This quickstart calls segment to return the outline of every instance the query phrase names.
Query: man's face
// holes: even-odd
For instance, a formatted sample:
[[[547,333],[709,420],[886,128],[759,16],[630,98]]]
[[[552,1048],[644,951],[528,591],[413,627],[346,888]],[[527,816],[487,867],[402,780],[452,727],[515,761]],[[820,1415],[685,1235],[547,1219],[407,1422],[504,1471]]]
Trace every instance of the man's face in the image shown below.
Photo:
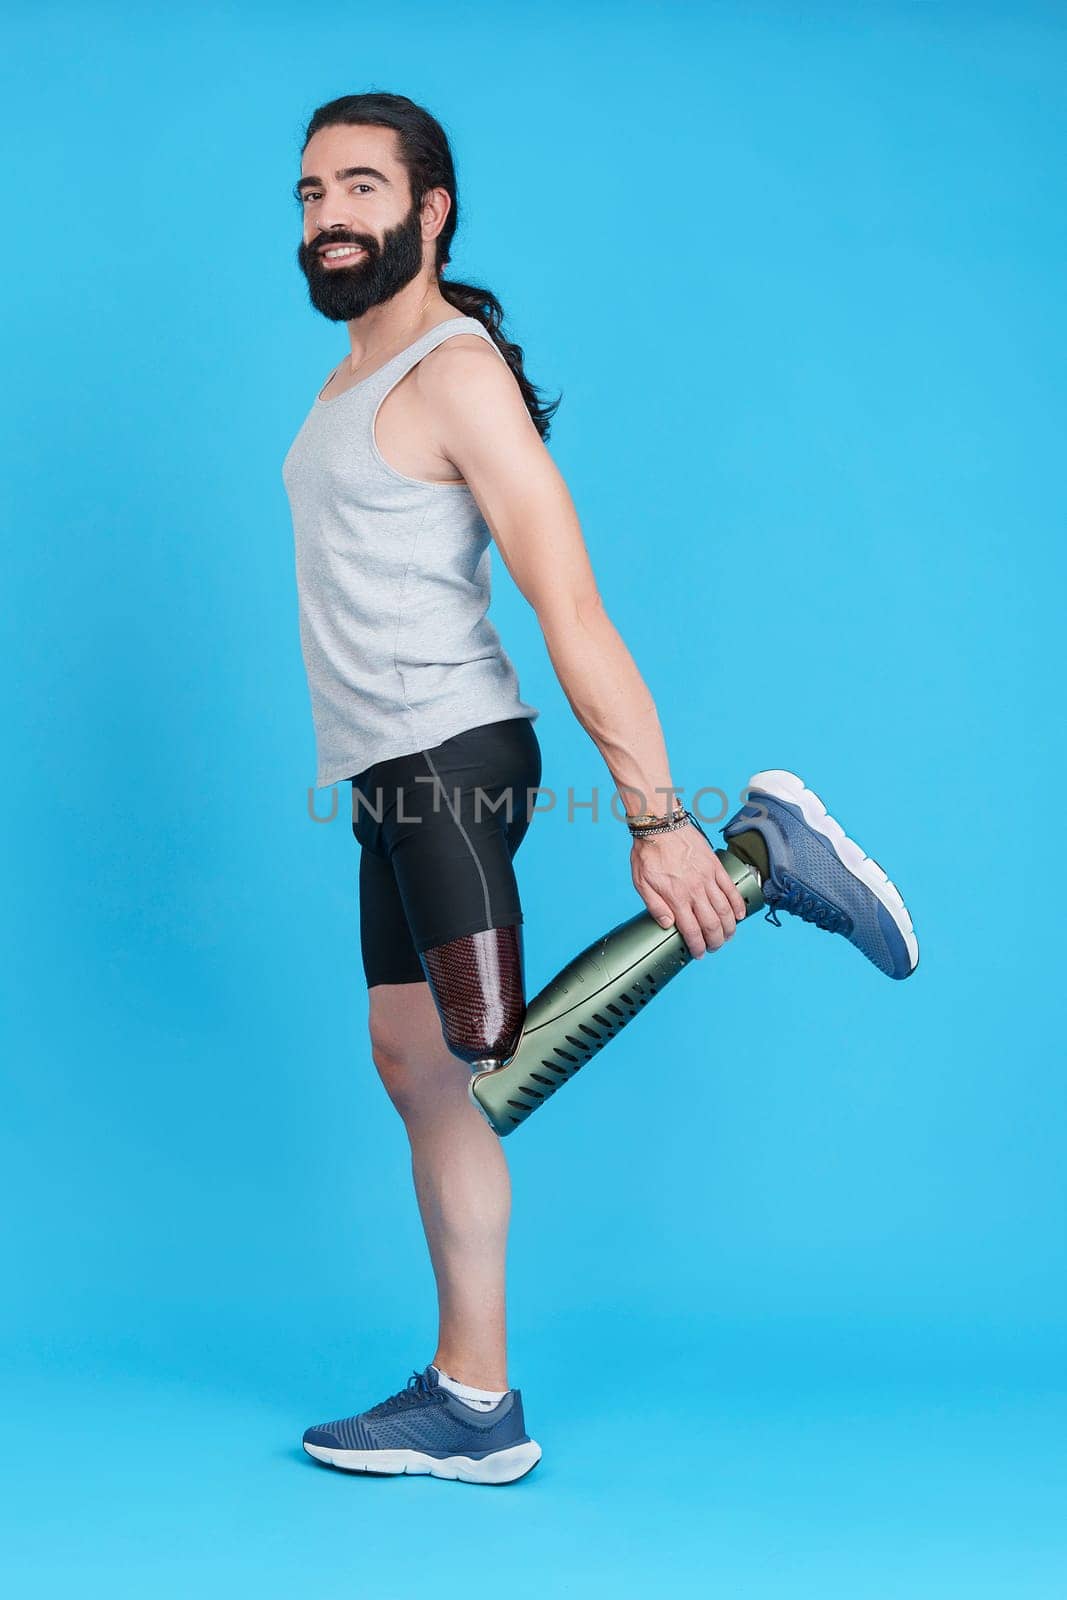
[[[320,129],[304,150],[297,190],[304,213],[302,240],[297,260],[308,281],[310,303],[322,314],[335,322],[359,319],[368,309],[391,298],[418,275],[423,265],[422,222],[415,206],[411,203],[407,175],[396,154],[397,136],[392,128],[340,125]],[[360,254],[323,255],[323,246],[335,250],[343,246],[358,246]]]

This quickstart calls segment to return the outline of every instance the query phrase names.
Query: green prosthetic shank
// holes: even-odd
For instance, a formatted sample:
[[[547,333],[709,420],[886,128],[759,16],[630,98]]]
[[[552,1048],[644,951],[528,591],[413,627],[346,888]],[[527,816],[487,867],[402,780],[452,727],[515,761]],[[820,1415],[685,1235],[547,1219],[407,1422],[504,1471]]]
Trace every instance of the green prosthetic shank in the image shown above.
[[[564,967],[528,1005],[518,1046],[506,1062],[475,1073],[469,1084],[470,1097],[500,1137],[510,1133],[626,1026],[693,958],[681,934],[673,927],[665,930],[645,909],[599,938]],[[730,849],[718,849],[717,856],[746,902],[746,920],[764,905],[757,869]]]

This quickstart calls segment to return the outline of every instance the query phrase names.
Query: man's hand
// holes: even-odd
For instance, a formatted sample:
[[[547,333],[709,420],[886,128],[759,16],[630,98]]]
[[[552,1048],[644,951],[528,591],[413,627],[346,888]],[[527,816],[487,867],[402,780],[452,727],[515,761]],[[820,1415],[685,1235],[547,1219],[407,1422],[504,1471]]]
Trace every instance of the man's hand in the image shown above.
[[[691,823],[685,827],[633,841],[631,864],[633,882],[652,916],[663,926],[675,925],[695,960],[710,950],[719,950],[735,932],[737,923],[747,915],[744,900],[707,840]]]

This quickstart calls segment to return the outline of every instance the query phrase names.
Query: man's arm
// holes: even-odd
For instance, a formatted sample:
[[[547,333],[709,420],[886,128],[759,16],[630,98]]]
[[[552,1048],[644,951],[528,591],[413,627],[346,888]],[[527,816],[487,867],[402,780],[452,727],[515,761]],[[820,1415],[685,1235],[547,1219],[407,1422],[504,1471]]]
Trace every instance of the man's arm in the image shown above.
[[[537,615],[552,665],[574,713],[598,747],[618,787],[627,814],[670,811],[675,805],[667,754],[655,703],[630,653],[603,607],[570,492],[534,425],[512,373],[491,349],[464,347],[453,338],[418,364],[419,391],[434,425],[435,446],[466,480],[512,578]]]
[[[629,815],[672,810],[675,798],[662,731],[653,699],[627,648],[603,608],[570,493],[536,429],[511,371],[489,348],[463,346],[459,338],[446,341],[415,367],[436,447],[466,480],[515,583],[535,610],[555,672],[577,718],[600,749]],[[631,877],[649,912],[664,926],[675,924],[694,958],[722,947],[746,913],[745,903],[716,854],[697,830],[687,827],[631,843]]]

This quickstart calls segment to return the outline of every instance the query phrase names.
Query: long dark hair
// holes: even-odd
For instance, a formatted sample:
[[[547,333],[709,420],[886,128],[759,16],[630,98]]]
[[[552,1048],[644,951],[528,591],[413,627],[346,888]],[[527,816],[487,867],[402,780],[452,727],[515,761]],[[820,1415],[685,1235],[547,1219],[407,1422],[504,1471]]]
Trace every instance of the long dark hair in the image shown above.
[[[400,157],[408,175],[413,205],[420,205],[427,191],[441,186],[449,193],[451,204],[446,221],[435,241],[438,286],[445,299],[464,315],[480,320],[502,353],[516,379],[532,419],[543,441],[548,439],[550,422],[563,397],[544,403],[524,372],[522,347],[509,341],[502,332],[503,310],[499,301],[488,289],[442,277],[458,222],[458,187],[448,138],[440,124],[429,112],[405,96],[381,92],[369,92],[338,97],[315,110],[306,127],[302,152],[316,132],[329,125],[367,125],[388,127],[397,131]]]

